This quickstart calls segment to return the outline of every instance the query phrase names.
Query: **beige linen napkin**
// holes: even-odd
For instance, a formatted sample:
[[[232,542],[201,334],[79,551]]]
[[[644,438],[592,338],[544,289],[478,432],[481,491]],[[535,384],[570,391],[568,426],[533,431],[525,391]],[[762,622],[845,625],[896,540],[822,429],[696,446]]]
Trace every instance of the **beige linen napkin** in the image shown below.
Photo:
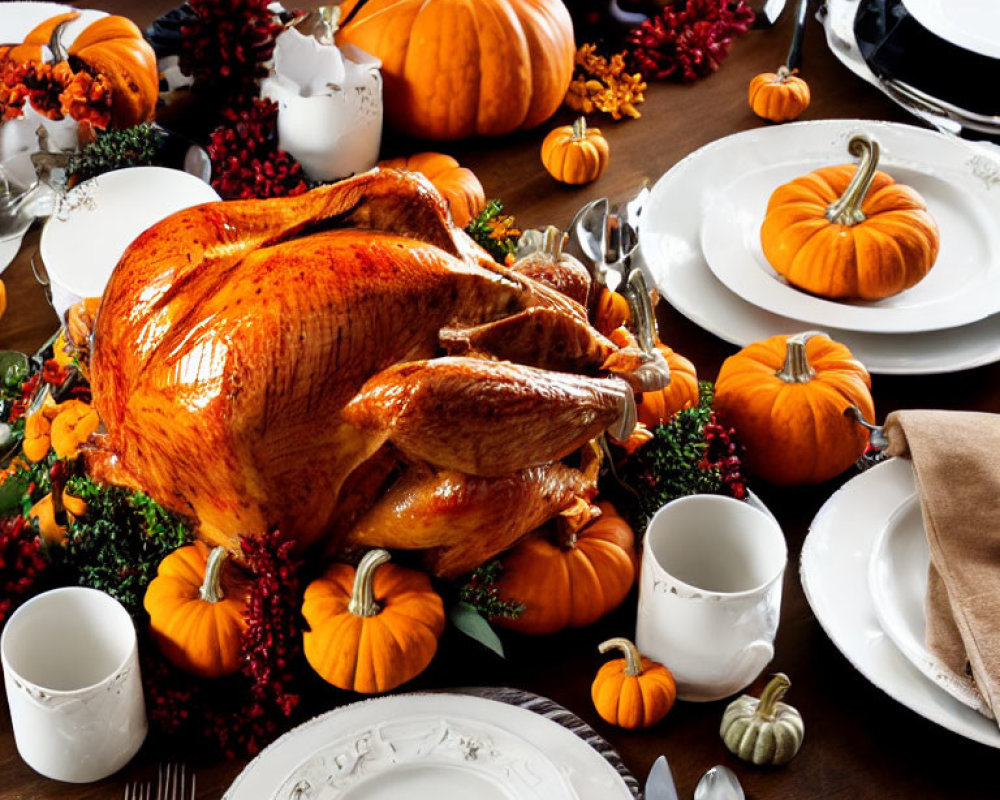
[[[911,458],[931,556],[926,603],[926,645],[958,681],[968,682],[970,676],[995,718],[1000,710],[1000,414],[922,410],[908,410],[890,413],[883,429],[889,441],[888,454]]]

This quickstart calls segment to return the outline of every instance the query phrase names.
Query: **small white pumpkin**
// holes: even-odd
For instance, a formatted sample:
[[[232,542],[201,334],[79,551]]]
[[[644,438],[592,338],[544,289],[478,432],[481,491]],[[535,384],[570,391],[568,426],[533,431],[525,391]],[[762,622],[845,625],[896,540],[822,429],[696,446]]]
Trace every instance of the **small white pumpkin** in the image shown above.
[[[760,765],[779,765],[787,763],[799,752],[804,736],[804,723],[798,710],[780,701],[792,684],[784,673],[777,673],[770,680],[759,699],[748,695],[743,695],[728,705],[723,715],[720,734],[728,750],[745,761]]]

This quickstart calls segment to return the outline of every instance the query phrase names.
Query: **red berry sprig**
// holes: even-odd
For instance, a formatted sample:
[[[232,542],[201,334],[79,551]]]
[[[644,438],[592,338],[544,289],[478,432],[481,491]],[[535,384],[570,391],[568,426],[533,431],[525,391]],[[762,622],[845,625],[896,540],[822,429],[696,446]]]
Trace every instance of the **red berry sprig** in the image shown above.
[[[748,30],[754,19],[754,13],[743,0],[685,0],[665,6],[659,14],[647,20],[631,31],[627,39],[627,47],[630,57],[630,71],[638,71],[648,79],[673,80],[692,82],[718,69],[734,38]]]
[[[195,89],[216,90],[229,107],[239,108],[250,104],[258,93],[257,81],[268,74],[264,64],[271,59],[277,35],[284,29],[269,6],[271,0],[187,0],[193,17],[181,28],[184,44],[179,53],[179,68],[192,78]]]
[[[727,428],[719,424],[714,411],[704,428],[704,438],[707,445],[699,464],[702,469],[718,471],[725,487],[731,496],[742,501],[746,496],[746,486],[742,475],[740,453],[743,449],[736,438],[735,428]]]
[[[207,149],[212,162],[212,185],[224,199],[249,199],[299,195],[306,191],[307,187],[300,164],[289,154],[278,147],[277,126],[277,105],[270,100],[258,99],[241,112],[228,109],[223,112],[223,124],[213,132]]]
[[[30,593],[47,567],[47,562],[41,554],[41,541],[33,529],[21,515],[14,518],[0,520],[0,626],[6,620],[18,602]]]

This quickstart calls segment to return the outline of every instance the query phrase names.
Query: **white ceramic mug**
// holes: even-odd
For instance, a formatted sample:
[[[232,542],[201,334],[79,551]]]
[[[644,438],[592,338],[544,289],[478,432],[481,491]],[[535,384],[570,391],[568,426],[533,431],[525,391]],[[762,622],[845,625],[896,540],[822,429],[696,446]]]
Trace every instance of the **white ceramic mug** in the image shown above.
[[[644,540],[636,636],[638,650],[672,670],[680,699],[707,702],[726,697],[749,685],[773,658],[773,642],[777,630],[787,547],[780,527],[770,514],[747,503],[723,496],[697,495],[677,499],[660,509],[649,523]]]
[[[123,606],[108,594],[90,588],[65,587],[40,594],[20,607],[9,619],[0,639],[0,655],[16,747],[27,764],[46,777],[73,783],[95,782],[116,772],[134,756],[146,738],[147,726],[134,624]]]

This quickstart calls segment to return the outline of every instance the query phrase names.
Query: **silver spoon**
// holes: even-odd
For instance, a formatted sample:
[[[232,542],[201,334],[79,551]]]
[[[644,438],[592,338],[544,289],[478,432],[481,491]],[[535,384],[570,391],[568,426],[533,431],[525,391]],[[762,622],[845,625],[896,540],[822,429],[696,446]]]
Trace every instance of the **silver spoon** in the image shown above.
[[[745,800],[745,793],[737,777],[733,771],[724,765],[718,765],[711,768],[702,776],[694,791],[694,800]]]

